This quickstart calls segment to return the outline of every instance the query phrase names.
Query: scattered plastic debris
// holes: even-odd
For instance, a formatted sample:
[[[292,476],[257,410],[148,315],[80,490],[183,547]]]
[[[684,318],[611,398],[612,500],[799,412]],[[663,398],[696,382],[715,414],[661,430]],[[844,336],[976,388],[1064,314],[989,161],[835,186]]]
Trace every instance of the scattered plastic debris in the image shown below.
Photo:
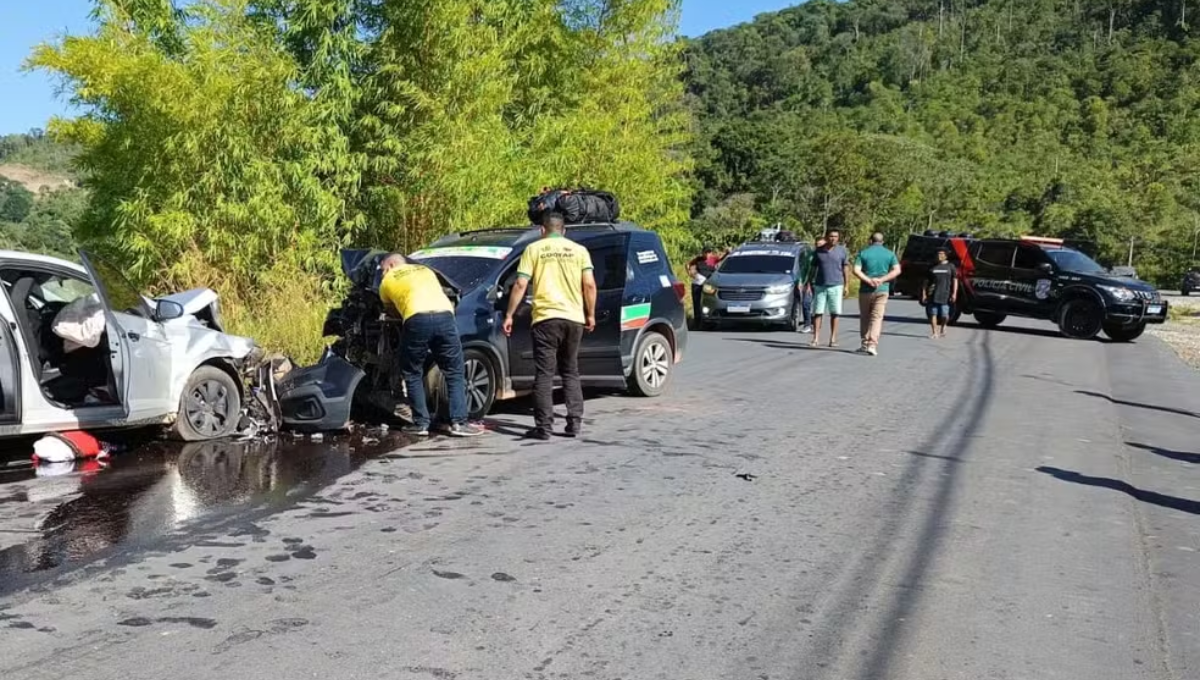
[[[750,482],[754,481],[758,476],[750,473],[735,473],[735,476],[742,480]]]

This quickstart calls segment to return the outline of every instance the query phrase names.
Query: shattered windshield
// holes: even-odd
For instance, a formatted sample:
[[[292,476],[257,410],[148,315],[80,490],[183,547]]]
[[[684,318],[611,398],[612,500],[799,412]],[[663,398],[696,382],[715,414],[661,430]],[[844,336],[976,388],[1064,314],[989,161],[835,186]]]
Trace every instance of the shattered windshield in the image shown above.
[[[500,262],[496,260],[473,257],[442,257],[418,258],[414,255],[413,260],[432,267],[460,286],[463,292],[473,289],[485,281],[487,277],[498,269]]]

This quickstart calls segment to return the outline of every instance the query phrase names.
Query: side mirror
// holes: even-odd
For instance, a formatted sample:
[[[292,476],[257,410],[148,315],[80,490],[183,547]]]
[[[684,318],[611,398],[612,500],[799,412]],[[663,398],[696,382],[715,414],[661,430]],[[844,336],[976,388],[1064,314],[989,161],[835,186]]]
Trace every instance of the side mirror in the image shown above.
[[[1054,266],[1049,263],[1044,262],[1039,264],[1038,268],[1042,273],[1049,274],[1054,274]]]
[[[155,320],[162,322],[180,318],[185,315],[185,311],[182,305],[177,302],[169,300],[156,300],[155,316]]]

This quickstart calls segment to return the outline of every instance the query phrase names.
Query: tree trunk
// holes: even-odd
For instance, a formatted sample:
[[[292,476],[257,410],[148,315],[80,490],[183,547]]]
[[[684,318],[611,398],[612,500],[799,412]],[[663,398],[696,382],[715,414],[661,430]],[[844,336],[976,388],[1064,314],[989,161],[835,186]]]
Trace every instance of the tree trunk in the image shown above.
[[[1115,22],[1116,8],[1114,5],[1110,5],[1110,13],[1108,33],[1108,43],[1112,45],[1115,29]]]
[[[944,22],[944,0],[939,0],[939,29],[938,36],[940,41],[943,36]]]

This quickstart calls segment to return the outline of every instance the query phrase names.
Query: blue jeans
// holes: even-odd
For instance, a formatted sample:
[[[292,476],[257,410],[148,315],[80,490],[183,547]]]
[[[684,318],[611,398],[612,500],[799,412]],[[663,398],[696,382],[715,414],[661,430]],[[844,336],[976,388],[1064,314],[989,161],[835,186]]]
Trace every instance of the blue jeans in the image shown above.
[[[811,326],[813,317],[812,313],[813,301],[813,295],[807,288],[802,294],[802,301],[803,323],[806,326]]]
[[[451,312],[416,314],[405,321],[401,346],[400,366],[406,387],[415,425],[427,429],[431,423],[424,383],[426,361],[430,354],[444,377],[448,396],[451,423],[460,424],[467,422],[468,412],[465,385],[463,352],[454,316]]]
[[[941,304],[932,302],[928,302],[926,306],[928,317],[931,318],[948,319],[951,315],[951,308],[950,304]]]

